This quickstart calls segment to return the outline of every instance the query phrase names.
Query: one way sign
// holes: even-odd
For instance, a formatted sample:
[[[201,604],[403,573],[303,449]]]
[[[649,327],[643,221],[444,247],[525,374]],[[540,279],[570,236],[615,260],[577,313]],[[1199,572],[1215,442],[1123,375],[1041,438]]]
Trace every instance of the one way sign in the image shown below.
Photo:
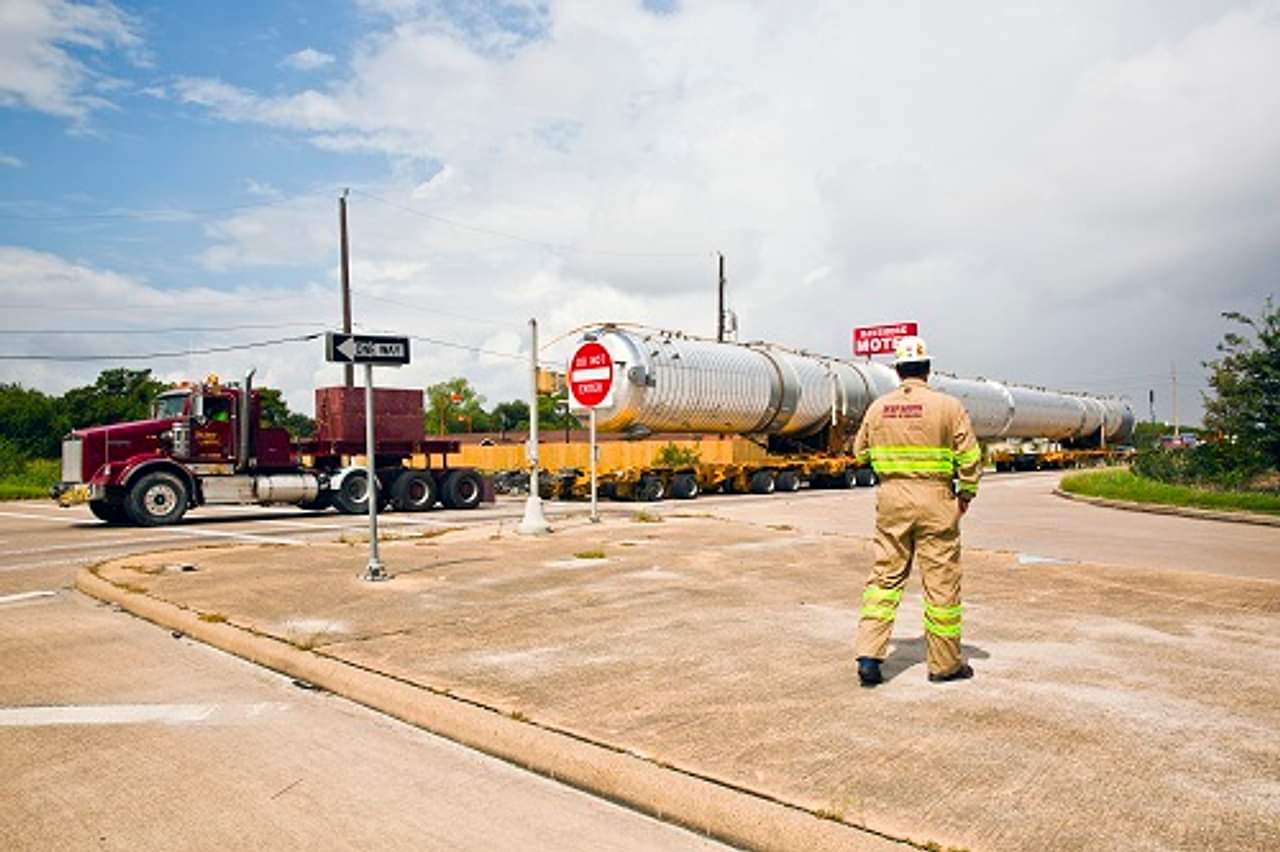
[[[326,336],[326,359],[330,362],[341,363],[398,366],[408,364],[410,360],[408,337],[373,336],[328,332]]]

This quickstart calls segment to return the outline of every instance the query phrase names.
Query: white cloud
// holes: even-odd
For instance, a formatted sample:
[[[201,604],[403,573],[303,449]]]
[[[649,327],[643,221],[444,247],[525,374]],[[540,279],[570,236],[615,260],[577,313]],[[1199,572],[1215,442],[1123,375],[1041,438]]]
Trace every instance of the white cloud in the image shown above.
[[[0,166],[3,166],[15,168],[21,168],[25,166],[25,163],[18,157],[11,155],[0,153]]]
[[[336,59],[331,55],[308,47],[286,56],[279,64],[284,67],[300,71],[314,71],[332,64]]]
[[[0,106],[30,109],[69,119],[81,126],[93,111],[110,107],[112,103],[101,95],[119,88],[121,83],[95,70],[72,53],[76,50],[87,50],[101,53],[120,48],[138,65],[148,64],[135,21],[110,2],[80,3],[69,0],[6,0],[0,7]]]

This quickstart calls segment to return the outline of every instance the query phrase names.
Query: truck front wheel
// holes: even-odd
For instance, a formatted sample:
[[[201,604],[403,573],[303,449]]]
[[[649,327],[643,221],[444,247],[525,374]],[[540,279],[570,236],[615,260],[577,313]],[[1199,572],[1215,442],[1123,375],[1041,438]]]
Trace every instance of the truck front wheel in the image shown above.
[[[121,524],[130,520],[123,506],[117,503],[106,500],[91,500],[88,505],[90,510],[95,517],[109,524]]]
[[[165,471],[156,471],[142,476],[130,486],[124,507],[130,519],[139,526],[161,526],[175,523],[182,518],[187,508],[189,496],[187,486],[179,477]]]
[[[477,507],[483,498],[483,483],[475,472],[467,470],[449,472],[443,483],[443,501],[447,507],[457,509],[473,509]]]

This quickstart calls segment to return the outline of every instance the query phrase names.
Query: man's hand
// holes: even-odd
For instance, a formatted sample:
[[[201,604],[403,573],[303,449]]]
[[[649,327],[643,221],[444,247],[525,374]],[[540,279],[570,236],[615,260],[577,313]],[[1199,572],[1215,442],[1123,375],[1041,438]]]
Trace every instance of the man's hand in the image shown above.
[[[958,507],[959,515],[963,516],[967,511],[970,503],[970,499],[961,495],[958,499]]]

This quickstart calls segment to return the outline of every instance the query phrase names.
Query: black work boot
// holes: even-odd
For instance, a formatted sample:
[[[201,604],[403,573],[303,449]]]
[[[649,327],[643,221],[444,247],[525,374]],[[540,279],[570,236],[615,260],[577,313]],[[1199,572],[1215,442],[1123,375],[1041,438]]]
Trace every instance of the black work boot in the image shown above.
[[[881,660],[871,657],[858,657],[858,674],[861,686],[866,687],[873,687],[882,683],[883,679],[880,667]]]
[[[962,663],[959,667],[953,671],[947,674],[941,674],[929,673],[928,678],[929,682],[940,683],[972,678],[974,674],[972,667],[966,663]]]

